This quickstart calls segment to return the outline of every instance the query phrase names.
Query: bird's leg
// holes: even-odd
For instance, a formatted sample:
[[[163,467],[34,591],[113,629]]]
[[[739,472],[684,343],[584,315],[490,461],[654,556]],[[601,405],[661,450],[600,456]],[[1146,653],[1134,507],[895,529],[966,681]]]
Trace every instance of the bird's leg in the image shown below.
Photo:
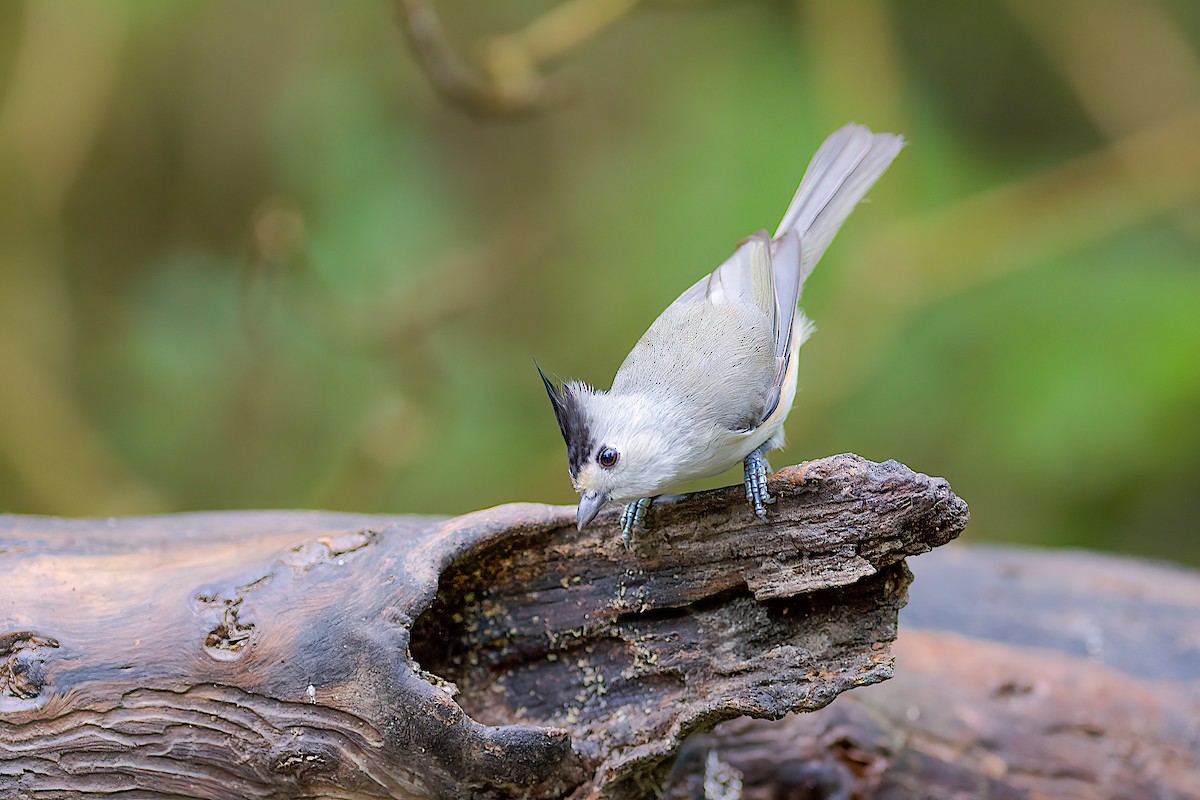
[[[632,533],[645,529],[645,520],[646,514],[652,502],[652,498],[643,498],[626,504],[622,512],[620,520],[623,533],[622,540],[626,548],[630,547]]]
[[[765,506],[775,503],[775,498],[770,495],[766,483],[767,476],[772,470],[764,454],[764,449],[760,448],[748,455],[744,461],[745,484],[747,500],[759,518],[765,520],[767,515]]]

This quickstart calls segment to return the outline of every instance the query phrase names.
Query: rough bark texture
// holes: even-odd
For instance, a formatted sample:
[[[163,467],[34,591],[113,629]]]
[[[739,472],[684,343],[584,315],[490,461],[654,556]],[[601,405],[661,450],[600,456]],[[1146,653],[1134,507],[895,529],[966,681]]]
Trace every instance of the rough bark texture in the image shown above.
[[[824,798],[1034,799],[1105,800],[1200,798],[1200,573],[1133,560],[1087,553],[953,546],[915,561],[911,603],[901,615],[902,632],[896,644],[896,679],[848,694],[830,708],[773,722],[734,720],[688,742],[669,782],[666,798],[697,798],[708,763],[722,764],[727,774],[741,773],[741,800]]]
[[[361,798],[642,797],[660,786],[670,758],[686,736],[737,716],[777,719],[791,711],[819,709],[847,688],[879,682],[892,675],[891,645],[909,578],[903,559],[952,540],[967,522],[967,508],[944,483],[898,465],[840,455],[779,472],[770,483],[779,500],[767,525],[754,521],[738,488],[656,505],[652,529],[625,551],[609,515],[585,533],[574,531],[572,508],[514,504],[449,520],[286,512],[215,513],[136,519],[79,521],[0,516],[0,797],[247,798]]]

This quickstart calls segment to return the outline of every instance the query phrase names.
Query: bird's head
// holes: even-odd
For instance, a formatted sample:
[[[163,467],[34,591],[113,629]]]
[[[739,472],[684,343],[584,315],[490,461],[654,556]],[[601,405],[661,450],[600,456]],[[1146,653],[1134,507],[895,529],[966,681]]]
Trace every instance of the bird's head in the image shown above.
[[[608,502],[627,502],[659,494],[673,476],[669,468],[672,463],[663,425],[656,419],[655,410],[643,397],[617,395],[597,390],[584,383],[569,382],[556,387],[538,366],[567,448],[569,470],[574,488],[580,493],[576,524],[582,531]]]

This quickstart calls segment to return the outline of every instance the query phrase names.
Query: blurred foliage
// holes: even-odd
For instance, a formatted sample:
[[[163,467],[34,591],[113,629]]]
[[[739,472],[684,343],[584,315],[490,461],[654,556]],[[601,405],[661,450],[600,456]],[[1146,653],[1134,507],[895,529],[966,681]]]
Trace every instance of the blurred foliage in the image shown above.
[[[465,113],[435,91],[414,60],[394,5],[383,2],[79,3],[41,0],[0,4],[0,511],[104,516],[201,508],[282,507],[456,513],[514,499],[572,502],[562,444],[533,364],[603,385],[656,313],[753,230],[775,226],[811,154],[826,134],[850,120],[906,134],[911,145],[844,229],[804,294],[820,331],[803,351],[800,392],[780,464],[851,450],[947,477],[973,507],[972,538],[1106,547],[1200,563],[1195,512],[1200,466],[1200,6],[1192,0],[997,0],[993,2],[634,2],[539,67],[561,97],[527,115],[495,120]],[[555,7],[551,1],[437,3],[451,48],[479,76],[489,37],[521,30]]]

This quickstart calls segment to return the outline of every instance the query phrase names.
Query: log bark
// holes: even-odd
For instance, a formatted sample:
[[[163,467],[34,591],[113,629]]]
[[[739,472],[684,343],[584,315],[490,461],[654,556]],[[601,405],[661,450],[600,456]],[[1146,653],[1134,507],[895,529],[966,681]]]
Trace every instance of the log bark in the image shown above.
[[[714,764],[740,781],[740,800],[819,798],[1020,799],[1106,800],[1200,798],[1200,572],[1111,556],[956,544],[913,562],[916,578],[896,646],[897,676],[893,681],[849,693],[829,708],[772,722],[735,720],[687,743],[663,796],[694,799]]]
[[[101,521],[0,516],[0,796],[26,798],[373,798],[644,797],[661,787],[672,757],[686,737],[738,716],[772,719],[825,706],[842,691],[892,676],[892,643],[910,576],[903,560],[954,539],[967,523],[967,507],[942,480],[846,454],[783,470],[769,484],[779,500],[766,524],[755,521],[735,487],[655,504],[651,530],[623,549],[611,512],[582,534],[573,528],[573,508],[515,504],[448,519],[295,512],[226,512]]]

